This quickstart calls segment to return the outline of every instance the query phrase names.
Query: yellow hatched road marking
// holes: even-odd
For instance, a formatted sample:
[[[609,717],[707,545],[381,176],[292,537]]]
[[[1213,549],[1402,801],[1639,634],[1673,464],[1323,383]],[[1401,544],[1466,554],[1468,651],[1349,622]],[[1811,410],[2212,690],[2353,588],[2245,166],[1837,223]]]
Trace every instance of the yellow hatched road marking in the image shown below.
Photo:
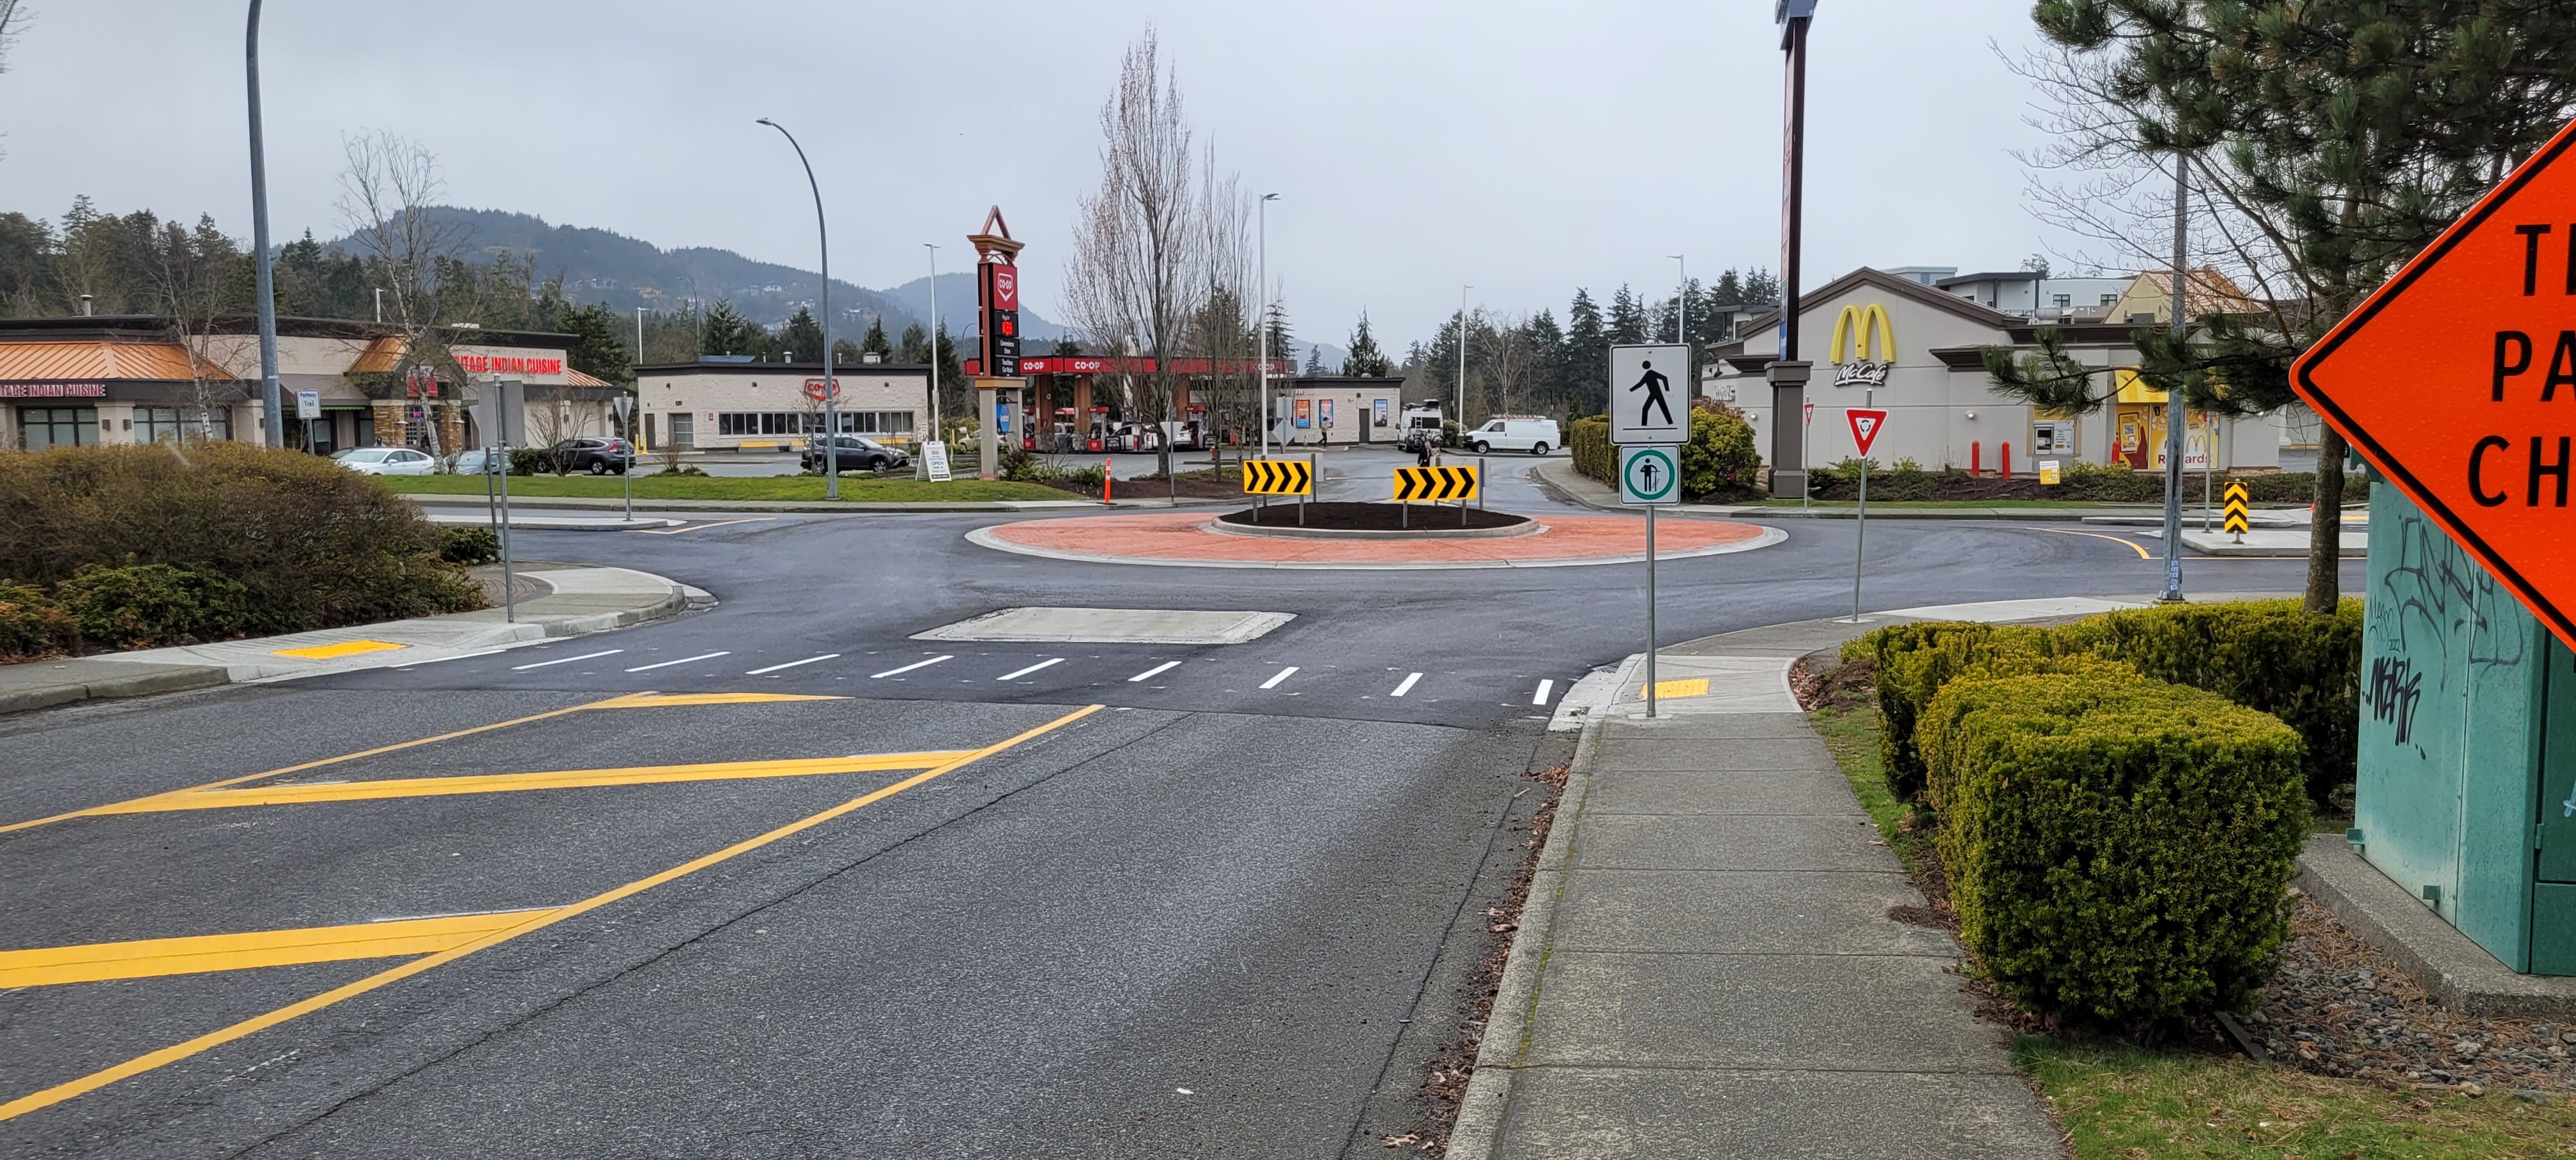
[[[487,933],[461,945],[417,958],[332,990],[0,1105],[0,1121],[12,1119],[180,1060],[424,972],[527,933],[588,912],[792,836],[990,756],[1015,747],[1101,710],[1095,703],[905,779],[746,840],[559,909],[539,911],[512,926]]]
[[[300,648],[272,650],[272,655],[314,659],[331,659],[346,656],[403,649],[410,646],[392,642],[369,640],[350,641]]]
[[[1708,693],[1709,681],[1704,677],[1657,681],[1654,686],[1655,696],[1659,699],[1668,699],[1704,696]]]
[[[0,952],[0,989],[40,986],[436,953],[550,913],[548,908],[295,929],[155,939]]]
[[[671,705],[720,704],[817,699],[792,695],[742,694],[662,695],[645,693],[615,697],[408,741],[211,782],[153,797],[196,793],[390,753],[590,710],[659,707]],[[0,825],[0,835],[94,814],[132,811],[119,809],[149,798],[143,798]]]
[[[790,777],[926,768],[959,758],[967,751],[920,752],[821,758],[690,764],[364,781],[278,784],[239,789],[192,791],[135,799],[90,811],[99,815],[130,814],[275,805],[703,781]]]

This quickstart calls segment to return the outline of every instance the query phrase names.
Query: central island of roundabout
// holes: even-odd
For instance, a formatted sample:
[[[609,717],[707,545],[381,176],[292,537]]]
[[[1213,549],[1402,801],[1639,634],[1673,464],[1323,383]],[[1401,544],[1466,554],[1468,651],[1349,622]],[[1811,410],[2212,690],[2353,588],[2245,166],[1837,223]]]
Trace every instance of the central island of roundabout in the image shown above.
[[[1305,504],[1302,523],[1296,503],[1279,503],[1227,512],[1183,511],[1033,519],[976,529],[967,538],[986,548],[1053,559],[1151,566],[1354,570],[1559,567],[1642,562],[1646,555],[1644,518],[1609,514],[1551,514],[1535,517],[1450,505],[1336,502]],[[1663,560],[1749,551],[1780,542],[1786,533],[1764,525],[1717,519],[1666,519],[1657,524],[1656,556]]]

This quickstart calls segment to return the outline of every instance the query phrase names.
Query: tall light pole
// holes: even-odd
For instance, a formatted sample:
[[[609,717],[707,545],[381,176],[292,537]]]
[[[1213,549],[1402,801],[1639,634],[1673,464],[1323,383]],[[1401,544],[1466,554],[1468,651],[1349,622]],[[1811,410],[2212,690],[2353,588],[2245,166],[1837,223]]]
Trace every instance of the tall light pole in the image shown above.
[[[1667,256],[1677,262],[1678,279],[1677,304],[1675,319],[1676,344],[1685,344],[1685,322],[1687,315],[1687,302],[1688,286],[1685,255],[1677,254]]]
[[[937,435],[940,418],[939,391],[937,275],[936,258],[937,244],[925,242],[930,262],[930,281],[928,290],[930,326],[927,339],[930,370],[928,381],[928,426],[925,430],[924,441]],[[915,456],[916,478],[927,479],[929,474],[926,453]]]
[[[1261,454],[1266,459],[1270,453],[1269,438],[1272,420],[1268,381],[1268,343],[1269,329],[1266,269],[1266,205],[1280,197],[1278,193],[1266,193],[1259,200],[1260,221],[1259,238],[1259,294],[1260,308],[1257,320],[1260,348],[1259,380],[1261,439]]]
[[[283,446],[283,417],[278,364],[272,262],[269,241],[260,86],[258,40],[262,0],[249,0],[246,42],[249,146],[252,189],[258,331],[261,368],[264,441],[270,447]]]
[[[1462,437],[1465,431],[1464,391],[1466,374],[1468,331],[1466,317],[1468,291],[1472,290],[1472,286],[1462,285],[1461,304],[1458,315],[1459,337],[1459,363],[1456,387],[1457,424]]]
[[[1765,370],[1773,398],[1772,496],[1781,498],[1806,494],[1806,470],[1801,439],[1805,430],[1803,412],[1812,365],[1800,358],[1799,337],[1806,73],[1809,31],[1818,0],[1778,0],[1774,14],[1783,31],[1782,47],[1785,57],[1785,106],[1783,190],[1783,238],[1777,360]]]
[[[2165,478],[2166,493],[2163,520],[2166,583],[2161,602],[2176,603],[2183,602],[2181,551],[2181,505],[2187,419],[2184,394],[2178,382],[2168,388]],[[2187,250],[2188,158],[2179,152],[2175,158],[2175,192],[2172,276],[2169,323],[2171,332],[2179,337],[2187,331]],[[2211,450],[2214,464],[2215,446]]]
[[[828,240],[822,200],[809,163],[792,133],[768,118],[760,118],[757,122],[776,129],[789,140],[805,170],[814,199],[817,216],[821,274],[820,306],[824,373],[825,451],[826,499],[839,499],[837,467],[837,387],[834,377],[830,329]]]

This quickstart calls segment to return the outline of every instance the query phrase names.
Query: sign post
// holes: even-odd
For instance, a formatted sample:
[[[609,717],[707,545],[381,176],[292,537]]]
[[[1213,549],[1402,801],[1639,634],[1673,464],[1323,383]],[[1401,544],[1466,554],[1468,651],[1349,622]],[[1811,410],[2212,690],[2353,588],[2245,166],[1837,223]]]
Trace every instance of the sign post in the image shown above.
[[[314,448],[313,424],[320,415],[320,392],[315,389],[301,389],[296,392],[297,416],[304,425],[308,453]]]
[[[1865,543],[1866,501],[1871,447],[1883,427],[1888,414],[1884,409],[1849,408],[1847,416],[1861,462],[1855,525],[1856,531],[1853,624],[1861,623],[1862,584]]]
[[[2249,528],[2248,490],[2241,481],[2231,480],[2225,490],[2225,512],[2223,530],[2234,536],[2234,543],[2243,544],[2242,536]]]
[[[624,485],[625,520],[633,523],[632,502],[632,483],[635,460],[631,420],[635,403],[634,396],[622,394],[611,401],[625,448],[624,462],[620,472]]]
[[[1683,344],[1613,345],[1609,360],[1609,406],[1612,440],[1621,448],[1622,503],[1645,507],[1647,644],[1645,685],[1648,718],[1658,716],[1657,675],[1655,508],[1678,502],[1678,446],[1688,440],[1690,384],[1694,383],[1690,346]]]

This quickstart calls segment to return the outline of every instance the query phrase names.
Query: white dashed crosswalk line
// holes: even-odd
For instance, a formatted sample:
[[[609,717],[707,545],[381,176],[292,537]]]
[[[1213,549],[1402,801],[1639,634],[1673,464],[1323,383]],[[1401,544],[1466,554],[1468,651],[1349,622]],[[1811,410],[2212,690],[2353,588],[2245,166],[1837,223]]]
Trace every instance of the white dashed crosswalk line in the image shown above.
[[[635,673],[712,659],[730,654],[730,650],[723,650],[702,655],[644,665],[626,669],[626,673]]]
[[[1181,661],[1169,661],[1127,678],[1130,683],[1142,682],[1178,666]]]
[[[1544,707],[1548,702],[1554,685],[1553,679],[1543,679],[1538,685],[1531,704]]]
[[[1268,690],[1276,687],[1299,670],[1299,666],[1288,666],[1261,684],[1258,688]]]
[[[522,671],[578,661],[598,658],[623,653],[623,649],[610,649],[601,651],[516,666],[513,666],[512,671]]]
[[[762,675],[786,669],[837,658],[843,654],[834,653],[821,655],[747,671],[744,675]]]
[[[871,674],[870,679],[880,679],[906,673],[949,660],[954,659],[953,654],[938,656],[882,672]]]
[[[1390,696],[1398,698],[1404,697],[1415,685],[1421,679],[1424,674],[1419,672],[1414,672],[1407,676],[1393,691]]]
[[[1010,681],[1039,671],[1063,662],[1065,658],[1057,657],[1034,664],[997,678],[996,681]]]

